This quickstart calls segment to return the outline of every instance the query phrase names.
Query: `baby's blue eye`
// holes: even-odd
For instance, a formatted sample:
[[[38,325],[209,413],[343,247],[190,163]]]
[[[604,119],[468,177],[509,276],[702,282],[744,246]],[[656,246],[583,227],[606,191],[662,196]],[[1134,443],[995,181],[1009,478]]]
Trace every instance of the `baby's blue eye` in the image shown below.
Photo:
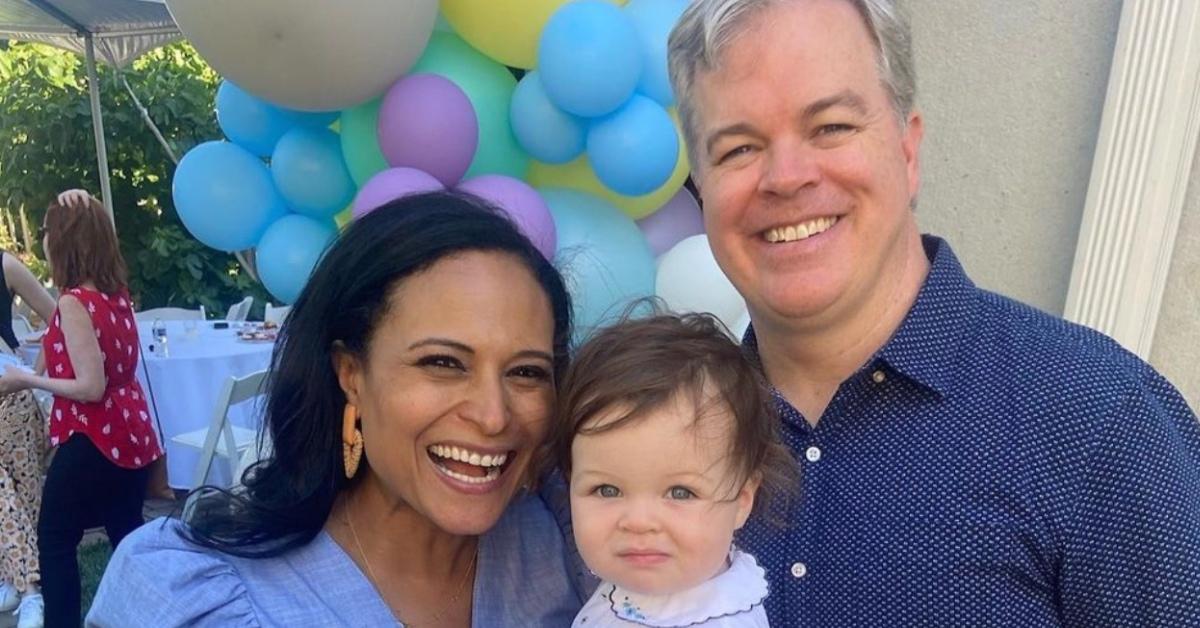
[[[593,489],[593,493],[603,498],[615,498],[620,496],[620,490],[614,486],[606,484],[605,485],[601,485]]]
[[[682,500],[687,500],[696,497],[695,493],[686,487],[677,486],[670,488],[668,494],[671,499]]]

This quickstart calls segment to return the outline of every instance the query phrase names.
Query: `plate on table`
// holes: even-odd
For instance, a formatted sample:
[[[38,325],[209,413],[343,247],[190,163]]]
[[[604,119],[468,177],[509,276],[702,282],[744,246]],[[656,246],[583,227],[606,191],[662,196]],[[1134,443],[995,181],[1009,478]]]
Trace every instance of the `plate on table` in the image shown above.
[[[248,327],[237,332],[237,339],[242,342],[259,343],[267,343],[274,342],[277,337],[278,330],[274,328]]]

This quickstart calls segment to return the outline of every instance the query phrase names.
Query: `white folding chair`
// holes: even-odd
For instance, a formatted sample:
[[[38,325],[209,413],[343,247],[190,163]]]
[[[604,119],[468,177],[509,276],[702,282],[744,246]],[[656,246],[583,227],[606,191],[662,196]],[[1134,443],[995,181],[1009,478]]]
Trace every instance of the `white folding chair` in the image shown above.
[[[252,465],[262,459],[269,458],[273,453],[273,444],[269,433],[265,431],[261,431],[256,435],[261,438],[255,442],[244,450],[238,462],[233,483],[233,488],[237,488],[241,486],[241,480],[246,470]]]
[[[242,300],[230,306],[225,317],[225,321],[236,322],[246,321],[253,303],[253,296],[247,296]]]
[[[22,340],[34,332],[32,325],[26,317],[18,313],[14,312],[12,316],[12,327],[14,335],[18,340]]]
[[[27,318],[22,315],[14,313],[12,323],[13,332],[20,345],[14,350],[26,365],[33,366],[41,349],[40,342],[41,337],[45,330],[35,330]],[[39,393],[45,392],[38,389],[33,389],[36,398]]]
[[[12,312],[15,318],[18,314],[27,321],[38,320],[40,321],[40,317],[24,299],[18,295],[14,294],[12,301]]]
[[[175,436],[171,439],[173,443],[202,450],[193,478],[193,489],[206,483],[215,456],[219,455],[226,458],[230,472],[236,483],[241,453],[255,444],[256,430],[233,426],[228,420],[228,411],[231,406],[257,397],[263,393],[262,386],[267,371],[260,371],[242,378],[230,377],[222,388],[209,426],[205,429],[196,430]]]
[[[174,320],[205,320],[205,313],[202,305],[199,309],[193,310],[184,308],[170,307],[155,308],[134,313],[136,322],[152,322],[157,319],[165,321]]]
[[[264,321],[273,323],[281,326],[290,313],[291,306],[281,306],[277,307],[267,302],[265,308]]]

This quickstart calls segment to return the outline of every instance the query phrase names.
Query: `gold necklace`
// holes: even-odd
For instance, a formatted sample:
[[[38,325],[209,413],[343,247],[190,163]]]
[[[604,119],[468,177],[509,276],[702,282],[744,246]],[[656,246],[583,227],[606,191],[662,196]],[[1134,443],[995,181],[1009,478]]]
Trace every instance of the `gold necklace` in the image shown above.
[[[455,592],[443,608],[429,618],[428,622],[423,622],[419,625],[436,624],[442,617],[459,599],[474,569],[478,555],[478,545],[475,551],[461,581],[456,588]],[[349,514],[348,502],[344,512],[344,518],[351,532],[357,550],[367,570],[367,574],[373,585],[382,598],[382,588],[378,579],[375,575],[371,564],[362,546],[353,523]],[[416,628],[418,624],[411,623],[398,616],[397,611],[387,600],[382,600],[406,628]]]

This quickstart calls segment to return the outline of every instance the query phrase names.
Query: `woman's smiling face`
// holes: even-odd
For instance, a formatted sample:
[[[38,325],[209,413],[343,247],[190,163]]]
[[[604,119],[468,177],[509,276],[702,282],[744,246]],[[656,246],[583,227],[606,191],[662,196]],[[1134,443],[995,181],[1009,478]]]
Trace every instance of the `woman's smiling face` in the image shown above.
[[[356,357],[344,352],[335,357],[340,384],[360,415],[366,465],[386,494],[403,502],[446,532],[468,535],[480,534],[493,526],[525,479],[527,468],[548,427],[554,399],[553,362],[554,321],[548,297],[527,267],[516,257],[503,253],[474,251],[451,255],[398,283],[389,296],[387,309],[372,335],[365,356]]]

